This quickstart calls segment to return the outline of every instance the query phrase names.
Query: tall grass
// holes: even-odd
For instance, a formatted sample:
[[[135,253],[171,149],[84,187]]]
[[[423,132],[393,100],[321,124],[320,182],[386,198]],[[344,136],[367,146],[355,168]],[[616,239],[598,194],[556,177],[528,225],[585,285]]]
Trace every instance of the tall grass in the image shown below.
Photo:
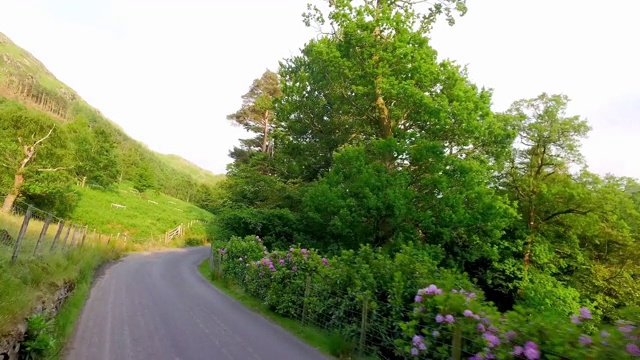
[[[8,332],[18,323],[29,316],[37,304],[50,298],[53,293],[58,290],[66,283],[74,283],[80,278],[92,274],[96,267],[103,262],[117,258],[120,252],[113,243],[109,246],[102,245],[80,249],[76,248],[71,249],[67,252],[59,252],[43,257],[20,259],[14,264],[0,260],[0,335]]]

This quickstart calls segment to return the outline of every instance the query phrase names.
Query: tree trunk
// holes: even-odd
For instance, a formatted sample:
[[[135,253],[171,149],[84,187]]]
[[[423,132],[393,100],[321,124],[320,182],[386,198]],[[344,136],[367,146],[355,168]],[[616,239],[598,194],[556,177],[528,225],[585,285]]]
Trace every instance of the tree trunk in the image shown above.
[[[81,186],[81,188],[84,188],[85,186],[87,177],[85,175],[82,179]]]
[[[4,201],[2,208],[2,213],[10,213],[16,200],[20,194],[20,189],[24,182],[24,177],[22,171],[19,171],[14,178],[14,184],[11,193],[7,195]]]
[[[526,244],[526,248],[524,258],[524,272],[527,273],[530,262],[531,253],[534,239],[534,235],[535,225],[534,221],[535,211],[533,204],[529,206],[528,221],[528,226],[529,234],[527,238]]]
[[[29,162],[34,156],[36,152],[38,145],[47,139],[52,133],[55,127],[55,125],[48,133],[48,134],[36,142],[32,145],[22,147],[25,156],[20,163],[19,167],[16,171],[14,178],[14,184],[11,192],[5,199],[1,211],[4,213],[10,213],[11,210],[15,201],[21,193],[21,188],[24,182],[24,174],[26,167]]]
[[[263,120],[264,124],[263,140],[262,145],[262,152],[266,152],[267,150],[268,136],[268,128],[269,122],[268,124],[269,118],[269,110],[265,111],[265,112]]]

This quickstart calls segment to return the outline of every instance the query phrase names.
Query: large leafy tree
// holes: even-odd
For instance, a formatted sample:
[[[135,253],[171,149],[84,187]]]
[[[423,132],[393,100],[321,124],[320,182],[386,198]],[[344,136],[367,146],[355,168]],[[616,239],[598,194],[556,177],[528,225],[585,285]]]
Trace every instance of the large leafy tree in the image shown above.
[[[577,116],[565,116],[568,99],[565,95],[548,95],[544,93],[534,99],[516,101],[507,112],[515,118],[518,125],[518,135],[512,162],[508,172],[509,176],[509,185],[518,201],[523,218],[526,223],[527,232],[523,263],[525,273],[530,264],[532,253],[536,238],[545,225],[559,217],[569,215],[585,215],[590,211],[581,206],[580,192],[575,189],[576,184],[571,180],[570,165],[582,164],[582,157],[579,150],[580,139],[586,136],[589,128],[585,120]]]
[[[75,199],[69,191],[73,181],[69,173],[74,165],[70,150],[70,144],[68,135],[63,127],[58,126],[56,122],[45,114],[29,109],[17,103],[0,99],[0,163],[3,169],[4,197],[2,212],[10,212],[17,199],[24,197],[34,204],[46,210],[53,210],[60,214],[69,211]]]
[[[254,138],[240,140],[242,145],[240,149],[236,147],[231,151],[231,156],[235,159],[245,159],[251,151],[261,151],[265,153],[269,151],[273,152],[273,145],[270,146],[270,132],[274,127],[274,118],[273,103],[281,94],[279,80],[277,74],[267,69],[260,78],[255,79],[248,92],[242,96],[243,102],[241,108],[234,113],[227,116],[227,119],[240,126],[249,132],[257,134]]]
[[[276,144],[279,150],[275,160],[277,173],[283,179],[301,179],[310,183],[324,176],[361,186],[387,176],[368,169],[356,173],[334,163],[334,154],[352,146],[365,146],[393,138],[395,145],[362,160],[391,172],[400,171],[407,180],[407,188],[416,193],[405,206],[414,209],[414,215],[404,221],[426,240],[447,248],[452,264],[462,264],[480,257],[494,256],[490,243],[499,238],[512,213],[504,198],[495,194],[491,175],[498,169],[508,154],[513,135],[512,129],[495,117],[490,109],[490,92],[476,87],[467,78],[466,71],[450,61],[438,61],[436,51],[429,46],[427,33],[439,13],[451,14],[451,9],[465,10],[462,2],[441,2],[425,14],[418,13],[411,2],[399,1],[364,2],[358,5],[349,1],[334,1],[327,16],[317,11],[307,14],[308,23],[330,24],[333,32],[317,40],[312,40],[303,48],[302,55],[285,60],[281,65],[282,96],[276,104],[277,127]],[[323,190],[337,192],[333,196],[343,197],[342,203],[349,204],[359,195],[334,187]],[[384,244],[394,237],[395,231],[376,231],[375,243]],[[315,215],[329,219],[347,211],[332,206],[323,208],[330,213]],[[397,223],[390,212],[375,222],[382,224]]]

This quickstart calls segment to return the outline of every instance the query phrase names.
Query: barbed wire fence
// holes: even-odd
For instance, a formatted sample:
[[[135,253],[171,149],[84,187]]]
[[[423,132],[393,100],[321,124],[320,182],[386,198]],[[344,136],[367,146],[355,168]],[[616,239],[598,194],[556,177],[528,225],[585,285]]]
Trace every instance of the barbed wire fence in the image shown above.
[[[9,213],[0,213],[0,262],[9,262],[14,263],[20,258],[35,258],[46,255],[67,252],[71,249],[79,249],[101,245],[119,247],[125,247],[128,242],[138,240],[155,241],[161,244],[165,245],[174,239],[184,236],[187,229],[202,221],[196,219],[185,224],[181,224],[165,233],[143,239],[135,239],[124,233],[113,233],[107,234],[99,232],[96,228],[91,228],[87,225],[77,223],[55,216],[51,213],[40,209],[32,205],[20,201],[15,203]]]

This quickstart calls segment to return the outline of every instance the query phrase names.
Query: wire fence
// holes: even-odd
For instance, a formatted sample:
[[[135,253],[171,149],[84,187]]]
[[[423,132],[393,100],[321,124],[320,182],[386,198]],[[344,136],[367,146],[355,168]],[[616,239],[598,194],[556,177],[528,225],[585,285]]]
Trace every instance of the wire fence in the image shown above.
[[[398,340],[407,339],[400,324],[409,321],[414,308],[404,303],[393,303],[383,295],[367,292],[336,290],[319,276],[307,275],[304,284],[292,291],[273,293],[268,285],[251,287],[245,275],[224,273],[223,257],[212,249],[209,264],[214,278],[223,278],[243,287],[247,293],[261,300],[277,313],[311,327],[322,331],[338,339],[333,355],[351,358],[354,354],[359,359],[413,359],[417,358],[404,350]],[[466,359],[474,356],[470,344],[478,344],[478,339],[456,339],[453,333],[443,333],[430,340],[431,350],[441,354],[437,359]]]
[[[124,233],[116,233],[106,234],[98,232],[96,228],[91,228],[87,225],[75,223],[55,216],[51,213],[47,212],[25,203],[16,202],[9,213],[0,213],[0,262],[9,262],[14,263],[20,258],[33,258],[50,254],[66,252],[73,248],[91,247],[101,245],[125,246],[133,239]],[[199,220],[193,220],[185,225],[181,224],[163,234],[152,236],[147,240],[167,244],[172,240],[185,235],[185,230],[193,226]]]

